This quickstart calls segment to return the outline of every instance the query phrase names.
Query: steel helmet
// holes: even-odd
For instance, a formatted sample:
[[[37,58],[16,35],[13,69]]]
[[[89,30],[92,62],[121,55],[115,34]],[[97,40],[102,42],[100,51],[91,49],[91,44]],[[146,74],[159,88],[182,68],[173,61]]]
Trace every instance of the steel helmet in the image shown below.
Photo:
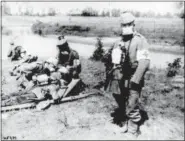
[[[121,15],[120,23],[121,22],[123,24],[127,24],[131,23],[135,21],[135,18],[131,13],[127,12],[123,12]]]
[[[67,41],[64,36],[65,35],[62,35],[58,37],[57,47],[58,46],[60,46],[65,44],[66,42],[67,44]]]

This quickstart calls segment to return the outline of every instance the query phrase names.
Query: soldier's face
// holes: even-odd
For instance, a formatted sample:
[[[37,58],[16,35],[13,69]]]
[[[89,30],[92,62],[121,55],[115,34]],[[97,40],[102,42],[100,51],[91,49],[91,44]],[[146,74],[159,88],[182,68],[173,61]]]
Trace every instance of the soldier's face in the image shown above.
[[[125,35],[132,35],[134,32],[134,24],[132,23],[128,23],[130,24],[121,24],[122,33],[123,37]]]

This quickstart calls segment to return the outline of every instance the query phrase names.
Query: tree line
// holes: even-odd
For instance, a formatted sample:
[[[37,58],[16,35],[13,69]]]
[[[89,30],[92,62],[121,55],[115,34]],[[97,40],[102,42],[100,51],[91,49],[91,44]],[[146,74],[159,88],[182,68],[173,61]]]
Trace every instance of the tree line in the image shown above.
[[[66,14],[69,16],[76,16],[93,17],[119,17],[122,11],[121,9],[116,9],[116,8],[109,10],[105,10],[99,11],[91,7],[87,7],[82,10],[81,11],[77,9],[72,9]],[[156,14],[156,13],[152,11],[142,12],[131,10],[129,11],[136,17],[145,17],[154,18],[152,17],[159,18],[171,18],[175,17],[184,18],[185,14],[184,13],[184,9],[181,10],[181,11],[175,14],[168,12],[167,13],[163,15],[159,13]],[[54,9],[55,8],[49,8],[45,13],[45,11],[34,13],[32,8],[26,8],[26,10],[22,11],[19,12],[18,15],[27,16],[55,16],[61,14]],[[2,6],[2,14],[5,15],[12,15],[11,10],[11,9],[5,2]],[[179,5],[176,6],[179,7]]]
[[[72,11],[67,14],[70,16],[89,16],[94,17],[92,16],[101,17],[119,17],[121,15],[122,11],[121,9],[116,9],[116,8],[109,10],[103,10],[100,12],[97,10],[90,7],[88,7],[84,9],[80,12],[75,12],[75,10],[70,10]],[[178,12],[180,13],[173,14],[169,12],[168,12],[165,14],[164,15],[159,13],[156,13],[153,11],[142,12],[134,10],[130,10],[129,12],[130,12],[136,17],[141,17],[154,18],[152,17],[161,18],[171,18],[175,17],[184,18],[184,11]]]

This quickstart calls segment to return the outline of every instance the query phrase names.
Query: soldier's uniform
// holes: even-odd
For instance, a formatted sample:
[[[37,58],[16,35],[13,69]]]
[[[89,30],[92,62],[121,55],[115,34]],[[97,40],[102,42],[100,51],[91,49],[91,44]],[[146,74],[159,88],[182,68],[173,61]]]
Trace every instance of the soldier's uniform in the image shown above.
[[[69,80],[72,76],[72,78],[79,78],[79,74],[81,71],[81,65],[79,59],[79,54],[74,50],[70,48],[67,41],[64,37],[65,36],[59,36],[58,39],[57,47],[58,49],[58,64],[59,68],[62,67],[66,67],[69,71],[69,76],[67,76]]]
[[[16,61],[20,60],[19,63],[30,63],[36,61],[37,61],[38,57],[39,56],[30,55],[32,54],[27,54],[27,52],[22,46],[16,45],[15,45],[14,41],[11,41],[10,44],[10,48],[8,52],[7,57],[10,58],[11,61]]]
[[[26,84],[30,81],[32,81],[36,84],[39,85],[44,84],[48,84],[57,79],[60,79],[61,77],[60,72],[58,75],[56,71],[56,65],[57,61],[58,60],[54,59],[51,58],[46,61],[40,62],[24,63],[23,62],[21,66],[17,66],[17,67],[14,71],[14,75],[17,75],[18,85],[18,87],[20,90],[26,88]],[[55,61],[56,63],[54,63]]]
[[[16,61],[22,59],[21,53],[22,55],[22,53],[26,53],[26,52],[22,46],[15,46],[13,42],[10,43],[11,45],[10,49],[7,55],[7,57],[11,59],[11,61]]]
[[[29,76],[30,76],[29,79],[32,79],[32,77],[35,73],[36,74],[46,73],[44,66],[44,63],[42,62],[32,62],[34,63],[26,64],[22,65],[17,67],[15,71],[21,75],[24,73]]]
[[[38,58],[38,56],[34,55],[32,55],[28,54],[30,55],[25,55],[20,61],[19,63],[29,63],[36,62]]]
[[[124,132],[129,132],[134,134],[139,132],[139,128],[138,124],[141,119],[140,111],[138,106],[141,90],[144,85],[144,76],[149,67],[150,60],[149,53],[149,49],[148,51],[149,46],[145,38],[140,34],[135,31],[134,31],[131,37],[128,41],[123,41],[125,40],[121,39],[115,43],[113,47],[108,51],[108,54],[106,54],[106,58],[104,61],[108,60],[109,64],[107,65],[112,67],[107,70],[108,72],[107,74],[109,79],[108,81],[108,85],[106,89],[109,92],[113,93],[114,96],[121,110],[123,116],[121,120],[124,121]],[[125,23],[133,22],[134,20],[131,16],[131,19],[129,16],[124,18],[126,19]],[[115,58],[119,56],[121,57],[119,58]]]

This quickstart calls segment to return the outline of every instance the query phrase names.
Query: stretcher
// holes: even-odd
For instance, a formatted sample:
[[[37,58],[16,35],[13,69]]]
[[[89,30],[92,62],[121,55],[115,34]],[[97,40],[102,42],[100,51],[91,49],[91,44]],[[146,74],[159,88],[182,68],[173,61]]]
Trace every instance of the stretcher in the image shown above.
[[[35,97],[31,98],[29,98],[27,103],[24,103],[24,102],[21,104],[9,106],[1,107],[1,111],[2,113],[5,112],[17,110],[26,109],[31,109],[36,108],[38,110],[44,110],[53,104],[54,104],[54,102],[51,98],[51,100],[47,100],[44,98],[39,99]],[[80,79],[74,79],[65,87],[63,87],[65,90],[63,94],[62,94],[58,104],[69,101],[71,101],[87,97],[91,95],[98,94],[100,94],[99,91],[90,92],[86,93],[81,92],[73,96],[74,95],[70,95],[70,93],[73,89],[80,81]]]

